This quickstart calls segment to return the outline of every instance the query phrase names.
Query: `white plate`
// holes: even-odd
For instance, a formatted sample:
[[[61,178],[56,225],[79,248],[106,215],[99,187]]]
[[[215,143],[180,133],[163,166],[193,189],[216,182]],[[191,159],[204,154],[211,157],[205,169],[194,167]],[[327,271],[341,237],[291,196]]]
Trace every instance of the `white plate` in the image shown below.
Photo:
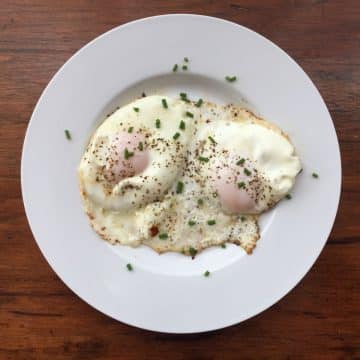
[[[246,28],[224,20],[196,15],[167,15],[143,19],[115,28],[91,42],[72,57],[56,74],[43,93],[33,113],[25,138],[21,169],[23,198],[30,225],[40,249],[55,272],[75,293],[92,306],[115,319],[142,328],[165,332],[183,333],[208,331],[241,322],[271,306],[295,286],[310,268],[322,250],[331,229],[338,206],[341,180],[341,167],[337,137],[328,111],[318,91],[302,69],[284,52],[265,38]],[[253,254],[248,256],[237,246],[207,249],[193,260],[180,254],[158,255],[147,247],[133,249],[122,246],[110,246],[93,232],[82,209],[77,186],[76,169],[89,136],[108,111],[139,96],[144,91],[149,94],[157,92],[175,95],[184,90],[192,96],[224,103],[242,103],[259,114],[276,123],[290,135],[303,162],[304,171],[298,178],[291,201],[283,201],[261,220],[262,236]],[[189,71],[172,74],[173,63],[181,63],[184,56],[190,57]],[[224,75],[237,75],[238,81],[229,85],[224,79]],[[64,129],[71,129],[72,141],[65,140]],[[126,263],[133,263],[134,272],[126,271]],[[319,180],[311,177],[313,170],[319,173]],[[206,269],[212,272],[207,279],[202,275]]]

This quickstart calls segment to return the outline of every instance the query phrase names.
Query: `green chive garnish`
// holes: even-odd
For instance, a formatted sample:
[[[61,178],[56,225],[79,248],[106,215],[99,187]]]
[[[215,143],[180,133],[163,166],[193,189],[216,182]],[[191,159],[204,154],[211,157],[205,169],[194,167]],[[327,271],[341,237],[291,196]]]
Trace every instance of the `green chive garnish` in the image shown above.
[[[165,109],[169,108],[168,107],[168,105],[166,99],[162,99],[162,104]]]
[[[243,165],[245,161],[245,159],[243,158],[239,160],[239,162],[238,160],[236,164],[239,165]]]
[[[186,123],[185,125],[185,123],[182,119],[179,126],[179,127],[181,130],[185,130]]]
[[[134,128],[133,127],[129,127],[128,132],[128,133],[132,133]]]
[[[188,117],[193,118],[194,117],[193,113],[192,113],[188,111],[187,111],[185,115]]]
[[[216,223],[216,221],[214,220],[208,220],[207,223],[209,226],[215,225]]]
[[[127,159],[128,159],[134,155],[134,154],[133,152],[129,152],[127,148],[125,148],[124,153],[124,158]]]
[[[203,100],[200,98],[195,104],[196,107],[200,107],[203,103]]]
[[[173,67],[172,71],[175,72],[176,72],[178,68],[178,64],[175,64]]]
[[[178,194],[179,194],[183,192],[184,187],[184,183],[180,181],[177,183],[176,192]]]
[[[135,112],[139,112],[139,108],[137,107],[133,107],[133,109]]]
[[[243,223],[246,219],[246,217],[245,216],[241,216],[241,218],[240,218]]]
[[[237,80],[237,77],[235,76],[226,76],[225,79],[229,82],[233,82]]]
[[[312,172],[312,176],[313,178],[317,178],[320,176],[318,174],[314,172],[313,174]]]
[[[226,248],[226,244],[224,242],[222,245],[221,243],[221,248],[225,249]]]
[[[197,250],[195,248],[191,247],[190,246],[189,251],[190,255],[193,257],[197,254]]]
[[[160,119],[156,119],[155,126],[156,124],[156,128],[160,128],[161,124],[161,123]]]
[[[213,137],[210,136],[208,137],[210,141],[214,144],[216,144],[216,142]]]
[[[141,151],[143,151],[144,147],[143,146],[143,142],[139,142],[138,149]]]
[[[244,168],[244,171],[245,175],[250,176],[251,175],[251,171],[250,171],[246,168]]]
[[[208,270],[204,272],[204,276],[207,277],[211,276],[210,275],[210,272]]]
[[[65,135],[68,140],[71,140],[71,135],[69,130],[67,129],[65,130],[64,131]]]
[[[159,233],[159,238],[162,240],[164,240],[168,238],[168,234],[166,233],[161,233],[160,235]]]
[[[185,102],[189,103],[191,101],[187,98],[187,94],[182,92],[181,94],[180,92],[180,96],[181,100],[185,101]]]
[[[241,188],[245,188],[245,183],[243,182],[239,182],[238,184],[238,188],[241,189]]]
[[[173,139],[176,140],[180,137],[180,133],[178,132],[177,132],[173,135]]]
[[[186,57],[184,57],[184,62],[189,62],[189,59]]]
[[[202,206],[204,202],[203,199],[198,199],[197,202],[198,205],[201,206]]]
[[[129,262],[126,266],[128,270],[128,271],[132,271],[133,269],[132,265],[131,265]]]
[[[195,223],[197,222],[190,220],[188,223],[189,226],[193,226],[197,224]]]
[[[209,158],[204,157],[200,156],[199,155],[198,160],[204,162],[209,162]]]
[[[182,68],[182,70],[186,71],[188,68],[188,66],[187,65],[183,65]]]
[[[291,194],[287,194],[286,197],[286,199],[290,200],[292,198]]]

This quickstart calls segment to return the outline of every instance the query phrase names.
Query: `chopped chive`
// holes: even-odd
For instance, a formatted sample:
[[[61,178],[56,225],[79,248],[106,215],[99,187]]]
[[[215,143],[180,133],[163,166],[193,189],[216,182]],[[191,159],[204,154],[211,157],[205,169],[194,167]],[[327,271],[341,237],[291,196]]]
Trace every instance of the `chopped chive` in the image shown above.
[[[200,107],[203,103],[203,100],[200,98],[195,104],[196,107]]]
[[[186,71],[187,69],[188,71],[188,66],[187,65],[183,65],[182,68],[182,70]]]
[[[204,162],[209,162],[209,158],[204,157],[200,156],[199,155],[198,160]]]
[[[314,172],[313,174],[312,172],[312,176],[313,178],[317,178],[320,176],[318,174]]]
[[[128,129],[128,133],[132,133],[134,128],[133,127],[129,127]]]
[[[184,59],[184,62],[189,62],[189,59],[186,57],[184,57],[183,61]]]
[[[140,109],[137,107],[133,107],[133,109],[135,112],[139,112]]]
[[[207,277],[211,276],[210,275],[210,272],[208,270],[204,272],[204,276]]]
[[[124,153],[124,158],[127,159],[128,159],[134,155],[134,154],[133,152],[129,152],[127,148],[125,148]]]
[[[209,226],[215,225],[216,223],[216,221],[214,220],[208,220],[207,223]]]
[[[240,220],[243,222],[247,219],[246,218],[245,216],[241,216]]]
[[[187,98],[187,94],[183,92],[180,93],[180,98],[185,101],[187,102],[191,101]]]
[[[184,183],[180,181],[177,183],[176,189],[176,193],[179,194],[183,192],[184,187]]]
[[[226,244],[224,242],[222,245],[221,243],[221,248],[225,249],[226,248]]]
[[[179,126],[179,127],[181,130],[185,130],[186,123],[185,125],[185,123],[182,119]]]
[[[233,82],[237,80],[237,77],[235,76],[226,76],[225,79],[229,82]]]
[[[169,108],[168,107],[168,105],[166,99],[162,99],[162,104],[165,109]]]
[[[216,144],[216,142],[213,137],[210,136],[208,137],[210,141],[214,144]]]
[[[245,175],[250,176],[251,175],[251,171],[250,171],[246,168],[244,168],[244,171]]]
[[[71,140],[71,135],[69,130],[67,129],[64,130],[65,135],[68,140]]]
[[[239,160],[239,162],[238,160],[236,164],[239,165],[243,165],[245,161],[245,159],[243,158]]]
[[[239,182],[238,184],[238,188],[241,189],[241,188],[245,188],[245,183],[243,182]]]
[[[195,223],[197,222],[190,220],[188,223],[189,226],[193,226],[197,224]]]
[[[197,204],[200,206],[202,206],[204,203],[203,198],[202,200],[201,198],[197,200]]]
[[[162,240],[164,240],[168,238],[168,234],[166,233],[161,233],[160,235],[159,233],[159,238]]]
[[[180,133],[178,132],[177,132],[173,135],[173,139],[176,140],[180,137]]]
[[[182,92],[181,94],[180,92],[180,96],[181,100],[183,100],[185,102],[189,103],[191,101],[187,98],[187,94]]]
[[[189,251],[190,255],[193,257],[197,254],[197,250],[195,248],[191,247],[190,246]]]
[[[160,128],[161,124],[161,123],[160,119],[156,119],[155,126],[156,124],[156,128]]]
[[[286,197],[286,199],[290,200],[292,198],[291,194],[288,194],[284,197]]]
[[[142,151],[143,151],[144,148],[143,143],[144,142],[139,142],[138,147],[139,150]]]
[[[132,265],[131,265],[129,262],[126,266],[128,270],[128,271],[132,271],[133,269]]]
[[[176,72],[178,69],[178,64],[174,64],[173,68],[172,69],[173,72]]]
[[[185,115],[188,117],[193,118],[194,117],[193,113],[192,113],[188,111],[187,111]]]

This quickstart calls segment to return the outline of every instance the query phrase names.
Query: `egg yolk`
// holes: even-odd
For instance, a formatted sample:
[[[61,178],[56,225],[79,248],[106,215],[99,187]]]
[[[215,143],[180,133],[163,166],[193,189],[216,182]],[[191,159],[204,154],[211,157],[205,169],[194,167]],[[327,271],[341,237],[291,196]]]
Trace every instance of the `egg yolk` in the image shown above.
[[[105,171],[108,178],[110,177],[114,182],[118,182],[125,178],[134,176],[144,171],[148,165],[149,161],[149,152],[145,147],[145,138],[143,134],[139,133],[132,133],[122,132],[116,134],[113,138],[109,147],[108,153],[108,157]]]
[[[222,169],[215,178],[214,185],[219,197],[220,202],[223,208],[229,212],[238,214],[243,213],[253,213],[255,209],[255,199],[254,192],[249,181],[251,178],[251,170],[234,164]]]

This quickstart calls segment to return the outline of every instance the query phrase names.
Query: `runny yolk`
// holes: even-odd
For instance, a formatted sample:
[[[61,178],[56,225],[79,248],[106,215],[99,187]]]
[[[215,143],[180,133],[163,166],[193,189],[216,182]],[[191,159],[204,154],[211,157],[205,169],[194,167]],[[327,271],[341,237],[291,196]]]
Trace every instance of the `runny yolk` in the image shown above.
[[[255,202],[252,189],[249,183],[250,177],[245,175],[242,170],[238,176],[237,171],[239,169],[234,169],[230,168],[224,168],[219,171],[219,176],[216,176],[214,183],[215,188],[218,194],[220,202],[223,208],[228,211],[235,214],[246,213],[253,213],[255,209]]]
[[[145,147],[145,137],[140,133],[132,133],[122,132],[116,134],[113,139],[109,148],[107,165],[106,166],[106,173],[111,174],[111,178],[116,182],[118,182],[125,178],[134,176],[144,171],[148,165],[149,161],[149,152]]]

